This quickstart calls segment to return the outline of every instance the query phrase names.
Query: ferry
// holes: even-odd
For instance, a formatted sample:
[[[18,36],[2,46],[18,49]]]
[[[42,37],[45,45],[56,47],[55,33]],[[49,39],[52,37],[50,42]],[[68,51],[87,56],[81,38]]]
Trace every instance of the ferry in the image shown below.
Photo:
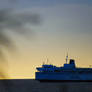
[[[40,81],[41,82],[92,82],[92,68],[86,68],[76,67],[75,60],[73,59],[69,59],[69,63],[68,60],[68,54],[66,57],[66,61],[64,65],[60,67],[55,66],[51,64],[44,64],[40,67],[35,68],[37,69],[37,72],[35,72],[35,79]]]

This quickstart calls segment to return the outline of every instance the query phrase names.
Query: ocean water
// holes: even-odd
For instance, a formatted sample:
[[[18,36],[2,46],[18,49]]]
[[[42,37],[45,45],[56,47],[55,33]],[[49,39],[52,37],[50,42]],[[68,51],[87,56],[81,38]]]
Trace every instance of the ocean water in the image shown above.
[[[30,79],[16,79],[12,80],[0,80],[0,92],[92,92],[92,83],[90,82],[79,82],[73,83],[75,82],[62,83],[64,82],[60,83],[51,83],[45,82],[47,83],[36,81],[38,80]]]

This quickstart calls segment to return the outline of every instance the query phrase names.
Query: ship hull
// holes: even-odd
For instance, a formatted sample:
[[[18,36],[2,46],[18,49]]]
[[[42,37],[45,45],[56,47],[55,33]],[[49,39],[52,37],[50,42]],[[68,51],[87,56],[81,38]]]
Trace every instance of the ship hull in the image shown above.
[[[36,72],[36,78],[35,76],[36,80],[39,80],[41,82],[92,82],[92,73],[86,74],[88,73],[81,73],[83,74],[77,73],[54,73],[56,72],[48,73],[40,72]]]
[[[44,82],[92,82],[92,80],[46,80],[42,79],[44,80],[39,80],[37,81]]]

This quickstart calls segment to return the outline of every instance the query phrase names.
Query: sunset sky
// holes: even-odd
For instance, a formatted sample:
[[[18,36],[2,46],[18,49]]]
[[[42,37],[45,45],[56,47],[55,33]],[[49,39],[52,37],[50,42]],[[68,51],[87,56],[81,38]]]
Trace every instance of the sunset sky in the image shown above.
[[[92,0],[0,0],[0,10],[6,9],[7,10],[8,9],[16,14],[17,13],[22,13],[27,14],[25,13],[31,14],[38,15],[39,20],[38,24],[27,23],[23,26],[27,27],[23,30],[27,32],[24,35],[18,34],[11,30],[14,30],[10,28],[9,29],[6,25],[4,29],[6,33],[16,46],[16,51],[12,53],[5,50],[5,56],[7,60],[5,64],[6,70],[7,73],[10,78],[33,78],[35,77],[36,67],[41,66],[43,62],[47,63],[46,62],[47,57],[49,60],[48,64],[53,64],[57,66],[62,66],[64,62],[65,64],[65,58],[68,51],[69,59],[72,58],[76,60],[76,63],[78,67],[89,67],[89,65],[92,65]]]

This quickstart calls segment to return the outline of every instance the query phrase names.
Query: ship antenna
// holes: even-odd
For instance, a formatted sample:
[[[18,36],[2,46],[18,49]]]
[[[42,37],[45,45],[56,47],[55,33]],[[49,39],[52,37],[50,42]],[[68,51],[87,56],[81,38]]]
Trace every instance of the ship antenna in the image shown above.
[[[66,64],[68,64],[68,54],[67,52],[66,60]]]

